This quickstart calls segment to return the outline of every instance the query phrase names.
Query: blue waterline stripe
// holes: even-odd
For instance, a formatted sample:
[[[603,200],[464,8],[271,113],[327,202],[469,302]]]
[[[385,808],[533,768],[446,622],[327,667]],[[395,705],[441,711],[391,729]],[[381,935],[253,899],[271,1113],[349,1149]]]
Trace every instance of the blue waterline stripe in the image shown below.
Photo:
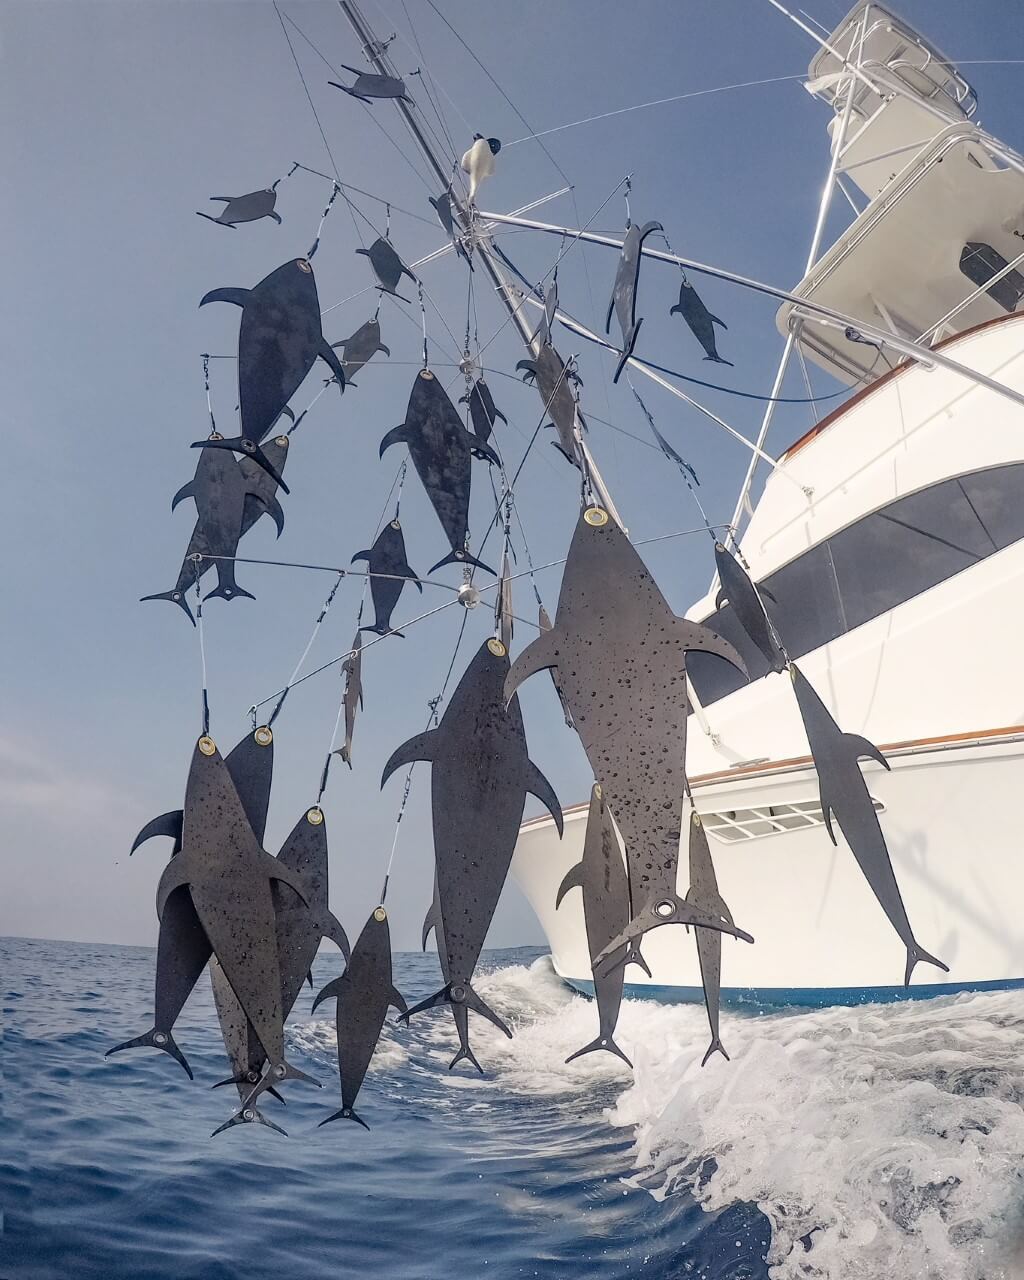
[[[874,1003],[891,1003],[967,993],[1024,989],[1024,977],[1018,978],[958,983],[917,984],[909,987],[897,986],[808,988],[721,988],[722,1005],[734,1007],[787,1007],[820,1008],[831,1006],[852,1006]],[[627,998],[653,1001],[668,1004],[703,1003],[703,989],[698,986],[685,986],[625,983],[623,994]],[[564,982],[581,994],[592,997],[595,985],[590,980],[562,977]]]

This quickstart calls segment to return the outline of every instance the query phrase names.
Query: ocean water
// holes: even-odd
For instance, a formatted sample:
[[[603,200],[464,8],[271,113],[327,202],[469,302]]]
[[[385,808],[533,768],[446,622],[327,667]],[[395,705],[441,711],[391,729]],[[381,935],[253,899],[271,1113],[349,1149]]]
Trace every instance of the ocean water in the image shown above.
[[[487,1076],[445,1070],[457,1042],[447,1010],[421,1016],[408,1029],[388,1026],[357,1105],[372,1130],[342,1122],[316,1127],[339,1104],[332,1006],[311,1017],[305,991],[289,1030],[292,1061],[324,1082],[324,1090],[290,1084],[285,1107],[269,1099],[265,1109],[291,1136],[248,1125],[209,1137],[232,1110],[233,1093],[208,1088],[227,1073],[208,985],[203,979],[175,1033],[197,1076],[192,1083],[168,1056],[143,1049],[104,1061],[107,1047],[150,1026],[154,952],[145,949],[9,940],[0,945],[5,987],[0,1198],[4,1211],[0,1274],[5,1280],[313,1280],[374,1275],[400,1280],[452,1277],[650,1277],[654,1280],[1019,1280],[1024,1271],[1014,1252],[1024,1231],[1024,1009],[1018,993],[997,993],[886,1007],[724,1017],[723,1037],[733,1059],[699,1067],[707,1036],[702,1009],[626,1002],[617,1038],[636,1063],[633,1074],[608,1054],[563,1062],[596,1032],[595,1006],[567,990],[537,949],[487,953],[479,989],[515,1028],[513,1041],[473,1018],[472,1040]],[[400,955],[395,982],[410,1001],[435,990],[440,978],[433,957]],[[314,974],[316,987],[340,970],[339,958],[323,955]]]

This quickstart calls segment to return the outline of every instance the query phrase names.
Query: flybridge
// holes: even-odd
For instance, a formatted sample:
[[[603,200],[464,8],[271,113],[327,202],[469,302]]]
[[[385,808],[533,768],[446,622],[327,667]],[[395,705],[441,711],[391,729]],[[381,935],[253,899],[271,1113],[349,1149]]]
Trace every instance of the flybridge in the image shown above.
[[[855,220],[793,290],[808,301],[822,304],[909,341],[927,345],[1014,310],[1024,294],[1024,159],[972,121],[978,101],[974,90],[944,55],[907,25],[876,4],[855,7],[809,65],[807,89],[834,109],[828,128],[832,158],[830,178],[854,211]],[[846,384],[867,383],[889,368],[876,343],[865,342],[860,331],[823,325],[799,303],[787,302],[778,311],[778,329],[794,334],[800,347],[813,361]]]

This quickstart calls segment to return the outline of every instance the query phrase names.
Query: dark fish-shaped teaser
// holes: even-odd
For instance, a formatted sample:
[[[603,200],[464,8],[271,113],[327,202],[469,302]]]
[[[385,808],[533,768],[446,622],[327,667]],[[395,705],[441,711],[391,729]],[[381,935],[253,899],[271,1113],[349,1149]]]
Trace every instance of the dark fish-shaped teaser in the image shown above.
[[[340,1119],[352,1120],[368,1129],[369,1127],[353,1108],[380,1036],[389,1006],[394,1006],[401,1014],[407,1010],[406,1002],[393,984],[391,943],[387,913],[382,905],[372,912],[360,935],[343,974],[326,985],[318,994],[313,1006],[314,1011],[325,999],[336,998],[336,1036],[342,1107],[324,1120],[321,1125]]]
[[[549,414],[559,438],[554,446],[575,466],[580,466],[576,454],[575,425],[578,415],[581,426],[585,427],[570,386],[570,379],[574,376],[550,343],[543,343],[535,358],[520,360],[516,366],[517,371],[524,370],[526,374],[524,381],[532,377],[535,381],[543,402],[545,414]]]
[[[282,882],[302,898],[304,890],[300,875],[264,851],[257,840],[231,776],[212,739],[204,736],[197,742],[187,784],[180,853],[169,862],[157,891],[158,916],[173,892],[187,886],[201,924],[231,986],[266,1055],[269,1070],[246,1098],[247,1107],[264,1090],[289,1078],[317,1083],[286,1061],[284,1049],[280,959],[277,944],[272,880]]]
[[[417,574],[408,563],[404,537],[400,521],[396,518],[384,526],[370,549],[357,552],[351,561],[367,560],[370,576],[370,591],[375,613],[373,624],[359,628],[381,635],[390,633],[403,638],[402,633],[391,629],[391,617],[407,580],[412,581],[422,595],[422,585]]]
[[[442,227],[450,237],[456,251],[466,262],[471,272],[474,270],[473,263],[454,221],[451,204],[451,194],[450,189],[437,198],[428,197],[429,201],[435,212]]]
[[[377,318],[372,318],[359,327],[351,336],[338,343],[330,344],[335,348],[342,348],[342,364],[348,385],[356,385],[352,382],[353,376],[379,351],[383,351],[386,356],[390,357],[390,349],[380,341],[380,326]]]
[[[127,1048],[154,1047],[168,1053],[177,1060],[191,1077],[191,1071],[173,1038],[173,1026],[211,956],[210,943],[197,915],[187,888],[181,888],[170,895],[161,914],[157,953],[154,1026],[151,1030],[108,1051],[107,1057]],[[269,803],[273,769],[273,735],[268,727],[262,726],[241,740],[229,754],[225,762],[248,820],[258,840],[262,839]],[[156,836],[166,836],[173,840],[172,857],[181,851],[183,836],[183,811],[179,809],[163,814],[147,823],[138,834],[131,848],[132,855],[143,843]]]
[[[595,784],[592,790],[582,860],[567,873],[558,890],[556,909],[571,889],[578,887],[582,890],[584,917],[592,967],[597,956],[628,925],[630,910],[628,878],[610,812],[604,802],[600,784]],[[595,1039],[571,1055],[566,1062],[602,1048],[619,1057],[631,1067],[631,1062],[613,1038],[621,1004],[627,946],[623,945],[617,953],[612,953],[607,966],[592,968],[599,1018],[599,1034]]]
[[[463,1005],[483,1015],[510,1036],[508,1028],[470,985],[511,861],[527,796],[532,793],[549,809],[561,834],[562,812],[549,783],[529,758],[522,718],[517,698],[505,709],[504,686],[509,667],[507,648],[493,637],[483,644],[467,668],[437,728],[411,738],[393,754],[384,769],[382,784],[398,769],[419,760],[432,763],[431,793],[437,888],[448,971],[444,987],[410,1011],[410,1015],[440,1004]]]
[[[687,902],[702,911],[732,925],[732,915],[720,892],[703,822],[696,810],[691,810],[689,841],[689,886]],[[729,1057],[721,1043],[719,1031],[721,972],[721,932],[699,927],[694,930],[707,1014],[712,1039],[700,1065],[704,1066],[716,1050],[728,1061]]]
[[[141,600],[167,600],[177,604],[194,623],[188,595],[195,592],[197,580],[216,564],[219,585],[211,594],[227,599],[240,595],[253,599],[250,593],[239,588],[234,579],[234,563],[238,542],[263,514],[267,514],[274,520],[280,536],[284,521],[284,513],[276,496],[277,484],[270,474],[249,457],[236,458],[214,450],[203,450],[194,479],[177,493],[172,502],[172,509],[187,496],[196,501],[198,517],[174,586],[170,591],[146,596]],[[282,473],[287,455],[288,436],[280,436],[266,444],[264,452],[278,474]],[[230,558],[214,561],[213,555],[222,555]],[[236,531],[234,522],[239,516],[240,498],[240,522]]]
[[[689,281],[684,278],[681,284],[678,303],[670,309],[670,315],[680,313],[706,353],[703,359],[732,366],[732,362],[724,359],[718,354],[714,329],[715,323],[727,330],[726,323],[709,311]]]
[[[652,221],[640,226],[632,223],[628,228],[623,243],[606,319],[606,333],[610,331],[610,326],[613,310],[618,320],[622,335],[622,349],[612,382],[617,382],[635,347],[642,321],[636,319],[636,295],[639,278],[643,242],[650,233],[664,230],[660,223]]]
[[[634,919],[597,959],[602,961],[623,944],[662,924],[680,923],[726,929],[726,925],[683,901],[676,889],[683,797],[688,700],[685,673],[685,651],[700,650],[718,655],[745,672],[741,658],[727,641],[702,625],[675,616],[647,568],[619,526],[599,507],[582,511],[565,565],[554,628],[538,637],[516,660],[505,686],[510,699],[523,681],[538,670],[554,668],[595,777],[599,780],[626,847]],[[750,938],[731,926],[727,931]]]
[[[468,403],[474,434],[482,444],[487,445],[493,430],[495,422],[499,417],[507,426],[507,418],[495,405],[490,390],[482,377],[476,381],[468,394],[460,398],[460,403]],[[487,460],[487,455],[474,445],[471,451],[474,457]]]
[[[292,1010],[305,980],[311,981],[311,968],[322,939],[330,939],[348,960],[351,951],[345,931],[329,908],[327,828],[323,811],[314,805],[301,816],[279,852],[277,862],[295,873],[302,886],[302,897],[282,883],[273,884],[275,924],[280,971],[282,1013],[286,1021]],[[224,1036],[235,1075],[222,1084],[235,1084],[244,1107],[216,1132],[254,1120],[269,1124],[256,1108],[244,1105],[267,1060],[256,1035],[218,964],[210,966],[223,1031],[228,1021],[236,1047],[233,1054],[227,1031]],[[245,1036],[237,1029],[245,1023]]]
[[[948,973],[948,967],[921,947],[915,939],[905,908],[876,811],[858,763],[861,757],[873,759],[889,770],[889,764],[879,748],[862,736],[842,732],[813,688],[794,663],[789,666],[799,708],[819,781],[820,802],[825,825],[833,844],[837,844],[832,824],[834,816],[868,884],[906,949],[905,985],[909,985],[914,968],[919,961],[926,961]]]
[[[773,598],[764,588],[756,588],[745,570],[723,543],[716,541],[714,551],[720,584],[715,603],[717,610],[727,601],[743,629],[765,658],[771,672],[782,672],[786,666],[786,659],[777,641],[761,597],[762,593]]]
[[[358,248],[355,252],[368,258],[382,291],[400,297],[396,292],[397,286],[403,274],[408,276],[413,282],[418,283],[418,279],[414,274],[402,261],[398,254],[388,240],[378,237],[369,248]]]
[[[448,563],[472,564],[494,575],[494,571],[466,551],[471,485],[471,451],[475,449],[490,461],[500,465],[500,461],[492,449],[464,427],[458,413],[437,377],[428,369],[422,369],[416,376],[408,404],[405,422],[387,433],[380,445],[380,456],[395,443],[406,443],[413,464],[449,540],[451,552],[430,569],[431,573]]]
[[[534,335],[534,342],[542,345],[546,344],[550,345],[552,329],[558,307],[558,296],[557,274],[552,280],[544,297],[544,308],[542,316]]]
[[[498,636],[506,650],[510,649],[514,631],[514,615],[511,568],[508,550],[503,551],[499,586],[495,602],[495,627]]]
[[[250,222],[269,217],[280,225],[282,220],[275,210],[277,196],[275,183],[273,187],[233,197],[210,197],[211,201],[224,203],[224,208],[217,217],[197,211],[197,215],[221,225],[233,228],[238,224]]]
[[[342,671],[346,681],[343,701],[345,722],[345,744],[335,752],[352,769],[352,746],[356,713],[363,708],[363,693],[361,677],[362,647],[361,632],[357,631],[348,656],[342,664]]]
[[[349,86],[333,81],[327,83],[367,104],[373,99],[401,99],[411,104],[412,99],[408,96],[404,82],[400,78],[361,71],[344,64],[339,64],[343,70],[351,72],[356,78],[354,84]]]
[[[323,336],[318,295],[312,266],[304,257],[286,262],[251,289],[221,288],[205,294],[199,306],[218,301],[242,307],[238,347],[238,377],[241,436],[215,441],[197,442],[193,447],[213,446],[247,454],[265,467],[287,493],[288,489],[274,471],[260,445],[319,357],[329,366],[343,391],[346,377],[338,357]]]

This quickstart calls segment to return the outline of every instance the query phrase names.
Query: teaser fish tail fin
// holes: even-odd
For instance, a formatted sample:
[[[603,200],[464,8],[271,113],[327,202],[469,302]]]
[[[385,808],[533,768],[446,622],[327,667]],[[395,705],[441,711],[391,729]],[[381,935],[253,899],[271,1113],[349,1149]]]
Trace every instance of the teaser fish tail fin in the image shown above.
[[[204,601],[214,598],[221,598],[229,600],[239,597],[255,600],[256,596],[236,584],[217,583],[219,584],[204,597]]]
[[[217,440],[208,439],[192,443],[191,448],[221,448],[250,457],[271,477],[284,493],[289,494],[290,490],[277,468],[272,463],[258,443],[245,437],[239,436]]]
[[[354,1121],[369,1132],[370,1126],[350,1107],[343,1107],[336,1111],[319,1123],[318,1127],[322,1127],[327,1124],[340,1119]]]
[[[121,1043],[108,1050],[104,1056],[108,1057],[126,1050],[139,1047],[150,1047],[162,1050],[178,1062],[190,1079],[194,1079],[193,1073],[185,1057],[176,1043],[170,1031],[160,1031],[155,1027],[140,1036]]]
[[[212,1138],[227,1130],[238,1125],[255,1123],[260,1124],[284,1136],[288,1136],[286,1131],[280,1126],[266,1118],[257,1107],[247,1106],[238,1111],[228,1120],[219,1126],[211,1133]]]
[[[428,572],[432,573],[449,564],[472,565],[496,577],[496,571],[492,568],[467,552],[458,552],[454,550],[434,565]]]
[[[604,1050],[611,1053],[621,1059],[626,1065],[632,1069],[633,1065],[631,1061],[614,1040],[611,1036],[599,1036],[592,1041],[567,1057],[564,1062],[569,1063],[587,1054],[597,1051]]]
[[[915,942],[907,947],[907,962],[905,971],[904,986],[909,987],[912,974],[917,962],[925,962],[935,966],[947,974],[949,971],[948,966],[940,960],[929,953]]]
[[[469,983],[452,982],[403,1013],[399,1020],[408,1022],[413,1015],[446,1003],[454,1006],[461,1004],[486,1018],[502,1031],[508,1038],[512,1038],[512,1031],[496,1012],[492,1010]]]
[[[175,589],[165,592],[152,594],[140,598],[140,602],[155,600],[165,600],[177,604],[184,612],[189,619],[193,626],[195,626],[195,619],[187,601],[185,593]]]
[[[730,1057],[723,1045],[719,1037],[715,1036],[711,1042],[701,1061],[701,1067],[705,1066],[714,1053],[720,1053],[726,1061],[731,1061]]]

